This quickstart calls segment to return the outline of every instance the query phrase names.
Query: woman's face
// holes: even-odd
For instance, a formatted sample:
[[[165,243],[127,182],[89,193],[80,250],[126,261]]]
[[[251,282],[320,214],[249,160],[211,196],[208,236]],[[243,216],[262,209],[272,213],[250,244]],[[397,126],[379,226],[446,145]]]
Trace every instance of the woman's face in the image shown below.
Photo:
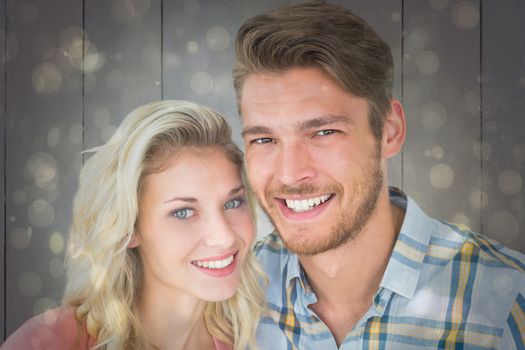
[[[208,301],[217,301],[226,299],[234,295],[239,281],[241,270],[255,233],[249,206],[246,199],[246,190],[242,180],[238,166],[231,162],[221,150],[214,148],[199,149],[187,148],[168,158],[167,166],[163,171],[145,176],[141,195],[139,199],[139,212],[137,228],[130,247],[138,246],[144,272],[144,290],[180,292]]]

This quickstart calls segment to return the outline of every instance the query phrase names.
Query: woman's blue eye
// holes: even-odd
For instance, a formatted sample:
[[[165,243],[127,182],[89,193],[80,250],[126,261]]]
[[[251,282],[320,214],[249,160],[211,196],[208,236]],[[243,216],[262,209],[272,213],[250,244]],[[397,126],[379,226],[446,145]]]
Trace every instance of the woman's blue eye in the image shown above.
[[[174,211],[172,215],[177,218],[182,219],[186,219],[194,215],[194,210],[189,208],[185,208],[181,209]]]
[[[237,208],[241,206],[243,202],[241,199],[234,199],[225,203],[224,208],[225,209],[233,209]]]

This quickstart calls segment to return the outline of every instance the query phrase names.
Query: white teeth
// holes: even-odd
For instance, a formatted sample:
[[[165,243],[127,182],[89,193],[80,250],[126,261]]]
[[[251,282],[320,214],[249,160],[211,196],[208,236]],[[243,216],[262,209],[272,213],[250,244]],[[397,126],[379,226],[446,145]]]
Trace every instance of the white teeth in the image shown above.
[[[300,200],[291,200],[287,199],[285,200],[287,207],[291,209],[295,212],[303,212],[311,210],[316,206],[328,200],[331,196],[332,195],[324,195],[322,196]]]
[[[234,259],[234,255],[232,255],[227,258],[222,260],[210,261],[194,261],[193,263],[198,266],[201,267],[212,269],[219,269],[224,268],[228,266],[232,263]]]

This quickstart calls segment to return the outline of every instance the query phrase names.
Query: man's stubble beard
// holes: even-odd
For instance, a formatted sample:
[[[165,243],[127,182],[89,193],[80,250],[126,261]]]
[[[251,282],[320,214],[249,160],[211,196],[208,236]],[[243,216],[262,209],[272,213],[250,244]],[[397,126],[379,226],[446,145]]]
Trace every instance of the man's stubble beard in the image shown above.
[[[316,240],[301,241],[295,240],[292,238],[288,239],[280,233],[280,229],[270,214],[270,210],[263,205],[260,197],[257,194],[257,199],[261,207],[279,234],[287,249],[294,253],[299,255],[312,256],[326,252],[330,250],[335,249],[356,238],[368,222],[375,210],[384,181],[384,175],[380,165],[381,145],[378,141],[371,157],[371,165],[354,186],[354,194],[358,192],[362,202],[357,203],[357,209],[352,213],[343,211],[333,224],[328,228],[329,234],[318,235]],[[296,189],[288,189],[278,193],[283,194],[312,194],[312,186],[306,186]],[[267,203],[270,203],[274,196],[270,193],[266,193]],[[274,211],[279,210],[273,205],[271,206]],[[337,195],[336,197],[330,200],[337,199]]]

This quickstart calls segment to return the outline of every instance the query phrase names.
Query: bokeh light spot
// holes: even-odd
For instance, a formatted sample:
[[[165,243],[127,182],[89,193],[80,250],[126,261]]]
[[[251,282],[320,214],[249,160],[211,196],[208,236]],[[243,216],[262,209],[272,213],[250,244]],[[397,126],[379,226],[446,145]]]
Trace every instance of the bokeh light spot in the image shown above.
[[[444,149],[440,146],[434,146],[431,151],[431,154],[433,158],[438,159],[438,160],[443,158],[444,154]]]
[[[521,190],[522,186],[522,180],[520,175],[517,171],[511,170],[505,170],[499,175],[498,180],[498,184],[499,188],[503,193],[508,194],[516,194]]]
[[[55,214],[54,209],[46,200],[41,199],[37,199],[30,204],[27,211],[27,216],[31,225],[32,225],[38,228],[45,228],[50,226],[53,222],[55,218]]]
[[[445,189],[449,187],[453,183],[454,179],[454,172],[448,165],[444,164],[438,164],[433,166],[430,170],[429,175],[429,180],[433,187],[440,189]]]
[[[22,272],[18,277],[17,282],[17,286],[19,291],[23,296],[28,297],[32,297],[36,295],[41,292],[42,286],[42,279],[37,273],[33,272]]]
[[[49,240],[49,247],[51,252],[57,255],[61,253],[63,253],[62,252],[64,248],[64,239],[62,235],[58,232],[53,232],[50,237]]]
[[[10,237],[10,242],[13,247],[19,250],[22,250],[26,248],[30,245],[31,241],[31,233],[28,229],[20,228],[15,228],[11,233],[9,239]]]
[[[474,158],[478,160],[488,161],[492,153],[492,146],[488,143],[484,141],[482,142],[475,142],[472,148]]]
[[[452,219],[452,222],[458,226],[461,229],[469,230],[471,226],[471,223],[468,217],[465,215],[461,213],[457,213]]]
[[[398,12],[393,12],[391,15],[391,20],[396,23],[400,22],[401,20],[401,14]]]
[[[199,46],[197,42],[193,41],[188,41],[186,45],[186,49],[188,53],[193,54],[197,53],[199,50]]]
[[[15,204],[21,204],[25,203],[27,199],[27,195],[25,191],[21,190],[14,190],[12,194],[12,199]]]
[[[440,63],[438,56],[434,52],[430,51],[423,51],[417,56],[416,61],[416,66],[420,73],[427,75],[432,75],[438,71]]]
[[[197,72],[192,76],[190,80],[190,84],[192,91],[198,95],[204,96],[208,94],[212,91],[213,87],[213,80],[209,74],[205,72]]]
[[[47,136],[47,143],[50,148],[54,148],[57,147],[60,142],[60,138],[61,136],[60,131],[58,127],[54,127],[50,129]]]
[[[452,10],[452,21],[454,25],[458,28],[462,30],[468,30],[476,27],[479,22],[479,10],[472,2],[466,1],[461,1],[454,6]]]
[[[421,113],[422,122],[425,129],[429,131],[436,131],[445,125],[446,120],[447,112],[444,106],[436,102],[431,102],[423,106]]]
[[[208,30],[206,37],[206,41],[208,46],[211,50],[219,52],[227,49],[230,43],[230,34],[225,28],[221,27],[213,27]]]
[[[488,194],[483,191],[479,190],[474,190],[476,191],[473,191],[470,197],[470,203],[473,208],[477,210],[483,209],[487,207],[489,202],[489,198]]]
[[[37,187],[44,189],[49,189],[55,179],[56,181],[57,173],[57,163],[55,159],[51,154],[42,152],[37,152],[30,158],[26,165],[25,169],[26,175],[33,179]]]
[[[54,64],[48,63],[42,63],[35,69],[32,75],[32,86],[35,93],[39,95],[48,96],[52,96],[56,94],[60,89],[62,85],[62,76],[58,68]]]

